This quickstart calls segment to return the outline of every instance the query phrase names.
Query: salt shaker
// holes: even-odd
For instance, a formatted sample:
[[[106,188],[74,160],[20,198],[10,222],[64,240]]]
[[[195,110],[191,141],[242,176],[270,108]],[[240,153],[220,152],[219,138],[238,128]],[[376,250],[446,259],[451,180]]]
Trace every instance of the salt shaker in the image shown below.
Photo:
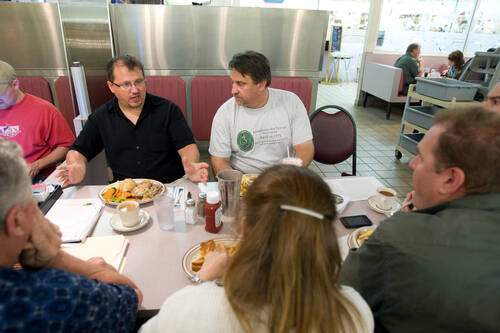
[[[196,224],[196,214],[195,203],[194,199],[187,199],[185,203],[185,222],[188,224]]]

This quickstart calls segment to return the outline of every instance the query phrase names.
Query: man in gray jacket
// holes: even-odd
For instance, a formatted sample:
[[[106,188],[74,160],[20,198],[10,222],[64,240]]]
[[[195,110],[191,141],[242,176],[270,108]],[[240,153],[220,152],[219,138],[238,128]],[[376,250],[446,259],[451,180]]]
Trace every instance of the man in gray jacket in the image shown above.
[[[357,250],[351,252],[343,265],[341,283],[354,287],[365,299],[373,311],[377,332],[497,332],[500,325],[500,264],[500,244],[498,237],[500,229],[500,114],[477,107],[463,110],[442,111],[435,116],[435,124],[418,145],[419,154],[412,161],[414,187],[413,202],[418,209],[410,212],[401,212],[382,222],[372,236]]]

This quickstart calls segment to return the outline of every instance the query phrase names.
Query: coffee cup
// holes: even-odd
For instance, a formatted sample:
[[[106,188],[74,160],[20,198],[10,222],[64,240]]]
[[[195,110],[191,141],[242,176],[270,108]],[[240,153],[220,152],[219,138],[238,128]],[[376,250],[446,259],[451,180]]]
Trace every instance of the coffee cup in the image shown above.
[[[397,194],[395,190],[385,187],[383,187],[378,189],[378,201],[377,206],[381,209],[386,210],[390,210],[393,206],[396,199]]]
[[[138,224],[139,220],[139,203],[135,201],[127,201],[119,204],[117,207],[118,212],[123,226],[128,227],[132,227]]]
[[[296,166],[301,167],[303,163],[302,159],[295,157],[285,157],[287,158],[283,158],[281,163],[284,165],[292,165]]]

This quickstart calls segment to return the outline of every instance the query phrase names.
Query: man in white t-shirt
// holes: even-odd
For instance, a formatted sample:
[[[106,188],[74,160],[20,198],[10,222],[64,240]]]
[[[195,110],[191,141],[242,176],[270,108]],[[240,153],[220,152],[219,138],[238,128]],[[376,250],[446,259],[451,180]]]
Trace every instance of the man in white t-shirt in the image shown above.
[[[306,168],[313,159],[314,149],[312,138],[312,133],[307,112],[301,100],[293,93],[277,89],[269,88],[271,81],[271,73],[269,61],[263,54],[252,51],[234,55],[229,64],[231,70],[232,90],[233,97],[224,103],[218,110],[213,120],[211,134],[209,151],[213,168],[215,174],[224,169],[235,169],[247,173],[259,173],[266,168],[280,163],[283,158],[287,157],[287,150],[302,160],[302,165]]]

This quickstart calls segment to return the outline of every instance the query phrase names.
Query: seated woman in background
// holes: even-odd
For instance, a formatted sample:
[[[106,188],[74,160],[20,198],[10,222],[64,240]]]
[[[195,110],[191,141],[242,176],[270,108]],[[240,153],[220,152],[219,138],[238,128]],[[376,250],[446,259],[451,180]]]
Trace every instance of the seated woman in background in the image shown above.
[[[142,326],[140,332],[293,332],[299,333],[320,332],[373,332],[374,326],[372,314],[366,303],[354,289],[339,285],[338,280],[341,263],[341,258],[333,223],[336,217],[335,205],[328,185],[317,175],[308,169],[289,166],[275,166],[264,171],[249,187],[240,204],[238,217],[242,238],[236,252],[226,268],[227,256],[226,252],[209,252],[198,276],[204,281],[212,280],[223,274],[224,287],[219,287],[213,282],[206,282],[196,286],[185,287],[168,298],[162,306],[159,313]]]
[[[465,62],[464,60],[464,56],[462,52],[458,50],[451,52],[448,56],[449,66],[450,66],[446,74],[446,77],[457,79],[460,77]]]

